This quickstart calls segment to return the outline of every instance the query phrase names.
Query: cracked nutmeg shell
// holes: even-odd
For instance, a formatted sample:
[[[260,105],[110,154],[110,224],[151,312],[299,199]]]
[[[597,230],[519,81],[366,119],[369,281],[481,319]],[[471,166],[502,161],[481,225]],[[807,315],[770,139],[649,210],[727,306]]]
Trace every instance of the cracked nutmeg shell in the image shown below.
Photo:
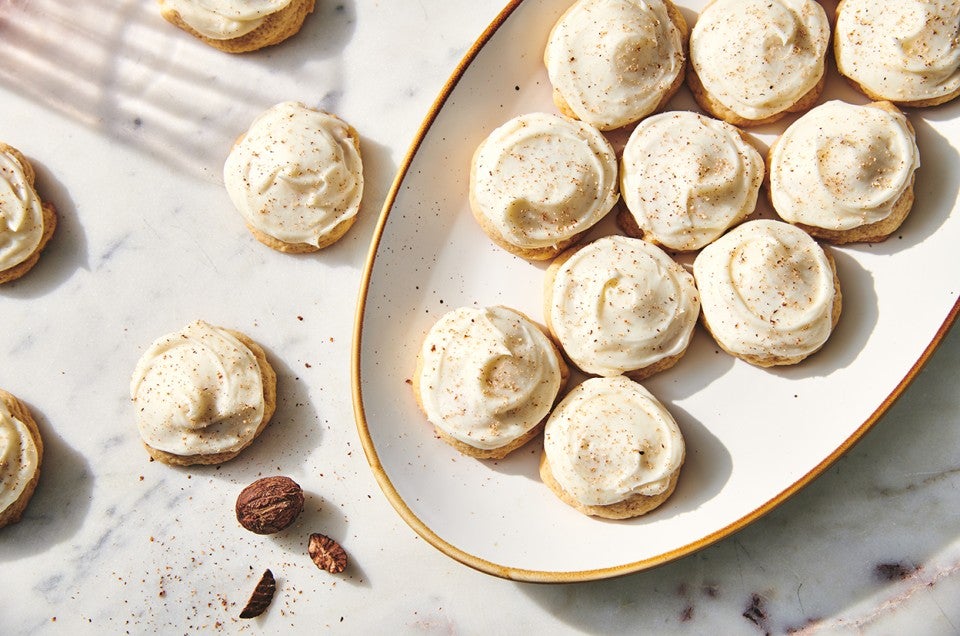
[[[331,573],[340,573],[346,568],[347,562],[347,555],[345,551],[336,541],[325,535],[318,533],[310,534],[308,545],[308,552],[311,558],[318,568],[325,570]]]
[[[259,479],[242,490],[236,501],[236,517],[241,526],[257,534],[271,534],[287,528],[294,522],[303,509],[304,497],[301,487],[289,477],[281,476],[273,476]]]
[[[271,603],[276,590],[276,581],[270,569],[266,569],[251,595],[246,605],[241,612],[239,617],[244,619],[257,617],[263,613]]]

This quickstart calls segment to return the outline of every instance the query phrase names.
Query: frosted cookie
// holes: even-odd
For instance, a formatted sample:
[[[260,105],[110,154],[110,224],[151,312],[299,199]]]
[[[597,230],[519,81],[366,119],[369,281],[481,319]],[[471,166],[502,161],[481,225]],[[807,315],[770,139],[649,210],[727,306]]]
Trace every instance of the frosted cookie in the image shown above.
[[[703,323],[723,350],[754,365],[765,367],[797,363],[821,348],[827,340],[839,318],[841,307],[841,293],[833,259],[803,230],[783,222],[770,220],[755,220],[742,224],[702,250],[694,262],[694,274],[701,296]]]
[[[153,458],[171,465],[218,464],[234,458],[258,436],[273,414],[276,406],[276,376],[261,347],[244,334],[195,320],[180,331],[162,337],[153,342],[138,362],[132,377],[130,390],[135,409],[138,428],[146,449]]]
[[[229,53],[249,52],[279,43],[296,34],[300,29],[307,15],[313,11],[315,0],[159,0],[161,16],[167,21],[213,47]]]
[[[546,423],[540,469],[541,479],[561,500],[585,514],[610,519],[622,519],[642,515],[661,505],[674,491],[685,456],[684,438],[674,419],[664,406],[642,386],[623,376],[589,379],[572,390],[557,406]]]
[[[42,201],[34,188],[35,172],[31,164],[17,149],[0,142],[0,284],[12,281],[24,275],[38,262],[40,254],[54,233],[57,222],[57,215],[53,205]]]
[[[43,443],[37,424],[26,406],[14,396],[4,390],[0,390],[0,528],[19,521],[38,483],[43,452]]]
[[[441,317],[427,333],[419,353],[413,380],[414,395],[439,437],[464,454],[479,458],[502,458],[537,435],[566,381],[568,370],[554,344],[541,328],[524,315],[508,308],[496,306],[488,308],[460,308]]]
[[[700,303],[693,276],[658,247],[643,240],[621,236],[607,236],[561,254],[548,268],[545,286],[545,311],[548,327],[570,360],[584,372],[603,376],[628,375],[636,381],[673,366],[686,351],[700,311]]]
[[[250,232],[261,242],[277,251],[299,253],[316,251],[338,241],[353,224],[359,211],[364,183],[358,133],[337,116],[310,108],[298,102],[283,102],[272,107],[260,115],[234,145],[224,165],[224,183],[233,204],[243,217]]]
[[[905,116],[888,101],[860,106],[831,100],[811,110],[791,124],[775,142],[769,152],[769,192],[773,206],[781,218],[808,231],[812,236],[835,243],[883,241],[901,225],[913,206],[915,173],[920,161],[913,128]]]
[[[623,151],[620,170],[621,196],[626,207],[618,216],[619,225],[629,235],[647,240],[674,251],[694,251],[711,242],[753,212],[764,173],[763,158],[735,126],[692,112],[680,111],[659,114],[645,119],[634,129]]]
[[[630,124],[661,108],[676,93],[683,81],[686,58],[685,50],[688,31],[683,15],[670,0],[579,0],[568,8],[552,29],[545,49],[544,60],[553,89],[554,103],[563,114],[589,123],[602,130],[610,130]]]
[[[704,8],[691,32],[688,84],[697,102],[709,113],[730,123],[741,126],[753,126],[772,122],[789,113],[810,109],[820,96],[824,85],[825,60],[830,36],[829,22],[822,6],[813,0],[713,0]]]
[[[606,215],[618,200],[616,158],[612,146],[596,128],[588,124],[551,114],[531,113],[513,118],[496,129],[478,146],[471,164],[469,195],[472,212],[480,225],[494,242],[514,254],[532,260],[550,259],[580,238],[582,234]]]
[[[857,89],[875,101],[887,100],[902,106],[918,107],[935,106],[960,96],[960,4],[955,0],[843,0],[838,6],[834,42],[834,51],[838,69]]]

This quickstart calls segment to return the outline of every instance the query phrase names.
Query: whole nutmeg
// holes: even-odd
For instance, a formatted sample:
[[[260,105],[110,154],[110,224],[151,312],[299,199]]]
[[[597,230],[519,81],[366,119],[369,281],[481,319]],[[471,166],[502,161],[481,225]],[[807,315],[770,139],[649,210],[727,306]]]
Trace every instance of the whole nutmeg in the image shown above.
[[[259,479],[242,490],[236,501],[236,517],[241,526],[257,534],[271,534],[289,527],[303,510],[304,498],[301,487],[287,476],[273,476]]]

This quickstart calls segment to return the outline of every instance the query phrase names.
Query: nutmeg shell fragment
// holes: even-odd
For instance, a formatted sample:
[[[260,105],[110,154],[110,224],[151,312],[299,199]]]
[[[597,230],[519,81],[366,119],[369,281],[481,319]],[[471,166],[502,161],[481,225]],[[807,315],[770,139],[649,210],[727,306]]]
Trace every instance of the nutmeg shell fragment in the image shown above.
[[[271,603],[276,590],[276,584],[275,579],[270,569],[266,569],[246,605],[239,615],[240,618],[244,619],[257,617],[263,613]]]
[[[241,526],[257,534],[271,534],[289,527],[301,513],[304,505],[304,497],[301,487],[289,477],[281,476],[260,478],[242,490],[236,501],[236,517]]]
[[[310,534],[308,546],[308,552],[311,558],[318,568],[325,570],[331,573],[340,573],[347,567],[347,555],[344,549],[336,541],[325,535],[318,533]]]

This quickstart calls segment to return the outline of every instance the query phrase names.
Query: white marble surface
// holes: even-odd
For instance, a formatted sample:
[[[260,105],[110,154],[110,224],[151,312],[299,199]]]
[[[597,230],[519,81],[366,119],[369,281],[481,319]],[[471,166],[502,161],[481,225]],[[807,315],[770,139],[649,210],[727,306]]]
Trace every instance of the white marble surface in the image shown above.
[[[750,527],[694,555],[648,572],[606,581],[567,585],[520,584],[472,571],[435,550],[412,532],[382,497],[359,447],[350,398],[349,356],[358,282],[380,205],[425,112],[462,55],[502,7],[499,2],[322,0],[298,37],[275,48],[237,58],[209,48],[163,22],[150,1],[0,1],[0,138],[24,151],[38,169],[39,191],[59,207],[62,224],[36,269],[20,281],[0,288],[0,385],[23,399],[37,416],[47,447],[40,484],[22,522],[0,530],[0,633],[314,633],[320,628],[338,632],[477,633],[643,631],[653,633],[960,633],[960,391],[960,332],[953,330],[910,388],[860,443],[810,486]],[[148,342],[197,318],[243,330],[265,347],[280,376],[278,412],[259,440],[236,460],[217,468],[175,469],[149,460],[139,443],[128,395],[129,373]],[[362,218],[342,242],[316,255],[292,256],[272,252],[248,236],[221,187],[220,167],[231,142],[258,112],[282,99],[299,99],[338,113],[361,131],[367,184]],[[286,473],[303,485],[308,497],[305,513],[291,529],[266,538],[239,528],[232,513],[236,493],[258,475]],[[353,562],[339,577],[319,571],[304,554],[305,535],[318,530],[341,540]],[[236,618],[261,571],[269,566],[278,577],[278,595],[264,617],[247,622]]]

